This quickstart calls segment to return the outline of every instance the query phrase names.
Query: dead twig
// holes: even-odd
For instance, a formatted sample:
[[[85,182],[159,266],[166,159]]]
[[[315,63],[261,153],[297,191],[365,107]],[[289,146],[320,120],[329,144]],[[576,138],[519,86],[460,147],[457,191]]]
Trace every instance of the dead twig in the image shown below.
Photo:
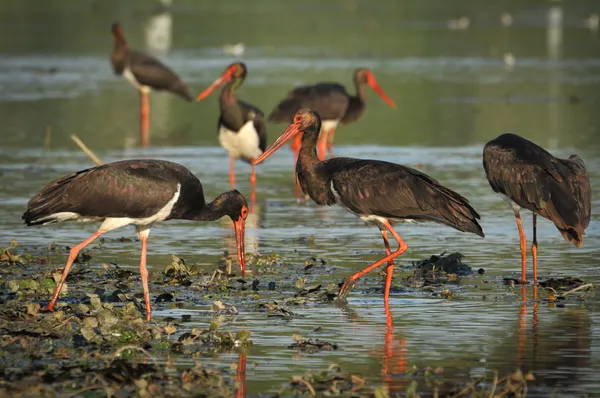
[[[83,152],[85,152],[96,165],[103,165],[104,163],[101,159],[96,156],[76,135],[71,135],[71,139],[76,143]]]
[[[562,297],[566,297],[567,295],[583,289],[590,289],[590,287],[593,291],[594,287],[594,284],[590,283],[586,283],[588,284],[585,284],[570,290],[561,295]]]

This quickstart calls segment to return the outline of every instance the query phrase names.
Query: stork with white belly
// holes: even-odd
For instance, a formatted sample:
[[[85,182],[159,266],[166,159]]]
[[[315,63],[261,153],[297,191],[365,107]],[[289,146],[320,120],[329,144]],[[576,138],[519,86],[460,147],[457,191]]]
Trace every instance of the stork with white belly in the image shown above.
[[[216,89],[224,84],[219,101],[221,111],[218,126],[218,136],[220,145],[228,152],[230,159],[230,181],[232,190],[235,186],[235,176],[234,167],[235,159],[241,159],[249,163],[260,156],[266,148],[267,131],[263,112],[254,106],[235,98],[235,91],[243,82],[247,75],[247,69],[245,63],[237,62],[228,66],[223,74],[197,96],[197,102],[207,97]],[[252,163],[252,170],[250,178],[251,188],[251,201],[255,202],[255,194],[256,172],[255,167]]]

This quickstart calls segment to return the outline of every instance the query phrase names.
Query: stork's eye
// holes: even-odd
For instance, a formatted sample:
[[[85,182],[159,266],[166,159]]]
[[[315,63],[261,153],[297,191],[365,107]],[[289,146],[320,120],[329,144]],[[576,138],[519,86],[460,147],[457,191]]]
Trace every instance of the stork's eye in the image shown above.
[[[243,206],[241,212],[241,214],[244,219],[247,218],[248,214],[248,212],[249,212],[247,207],[245,206]]]

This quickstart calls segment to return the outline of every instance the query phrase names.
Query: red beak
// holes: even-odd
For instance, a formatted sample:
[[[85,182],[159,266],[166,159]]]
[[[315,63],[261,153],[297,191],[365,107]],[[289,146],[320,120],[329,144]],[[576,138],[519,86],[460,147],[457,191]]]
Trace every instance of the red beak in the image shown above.
[[[228,69],[208,87],[198,95],[196,101],[199,101],[209,96],[214,90],[218,88],[225,83],[231,80],[233,75],[233,69]]]
[[[237,221],[233,221],[236,238],[236,242],[238,259],[242,276],[245,277],[245,271],[246,267],[245,258],[245,249],[244,245],[245,235],[245,221],[243,217],[240,217]]]
[[[273,144],[272,144],[257,158],[252,162],[253,166],[260,163],[281,147],[290,139],[297,134],[302,133],[302,130],[300,130],[300,125],[295,123],[291,123],[286,129],[276,140]]]
[[[392,108],[396,108],[396,105],[392,99],[386,95],[380,87],[378,83],[371,72],[368,72],[367,77],[367,84]]]

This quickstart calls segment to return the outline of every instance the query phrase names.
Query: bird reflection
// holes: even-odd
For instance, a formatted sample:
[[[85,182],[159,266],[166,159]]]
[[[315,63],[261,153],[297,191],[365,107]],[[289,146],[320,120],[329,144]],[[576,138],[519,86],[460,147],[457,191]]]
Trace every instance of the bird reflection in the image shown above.
[[[517,333],[518,338],[517,349],[517,367],[521,369],[523,362],[523,355],[526,348],[527,333],[528,305],[525,285],[521,289],[521,301],[519,321],[519,325]],[[536,357],[538,338],[537,326],[538,324],[538,306],[539,304],[537,300],[537,286],[534,286],[533,297],[533,308],[532,327],[533,341],[532,348],[533,356]]]
[[[382,378],[389,392],[399,392],[404,391],[406,384],[409,380],[405,377],[407,370],[407,356],[408,352],[406,336],[395,336],[394,331],[393,317],[388,304],[384,305],[386,319],[385,324],[384,346],[382,351],[379,350],[372,355],[381,356],[381,361],[376,361],[382,364]],[[356,311],[348,308],[346,302],[338,302],[337,305],[341,310],[343,315],[351,322],[359,324],[368,324],[369,322],[361,320]]]
[[[246,396],[246,356],[240,349],[238,359],[238,363],[236,377],[236,388],[237,386],[236,394],[236,398],[241,398]]]
[[[382,371],[385,384],[390,392],[398,392],[403,390],[403,385],[408,379],[396,379],[398,375],[404,375],[407,370],[407,342],[405,338],[394,339],[393,324],[393,318],[388,304],[385,303],[386,326],[385,339],[385,353],[383,357],[383,364]]]
[[[509,371],[519,368],[525,372],[533,372],[536,378],[536,382],[561,392],[572,391],[581,385],[580,377],[586,378],[590,368],[591,348],[591,323],[589,311],[585,308],[568,307],[553,311],[546,311],[543,317],[539,318],[540,304],[546,303],[538,299],[537,286],[533,292],[533,301],[526,298],[526,288],[522,287],[521,302],[516,334],[517,340],[517,351],[514,365],[508,361]],[[500,347],[502,356],[506,355],[506,346]],[[548,308],[553,308],[555,303],[548,303]]]

